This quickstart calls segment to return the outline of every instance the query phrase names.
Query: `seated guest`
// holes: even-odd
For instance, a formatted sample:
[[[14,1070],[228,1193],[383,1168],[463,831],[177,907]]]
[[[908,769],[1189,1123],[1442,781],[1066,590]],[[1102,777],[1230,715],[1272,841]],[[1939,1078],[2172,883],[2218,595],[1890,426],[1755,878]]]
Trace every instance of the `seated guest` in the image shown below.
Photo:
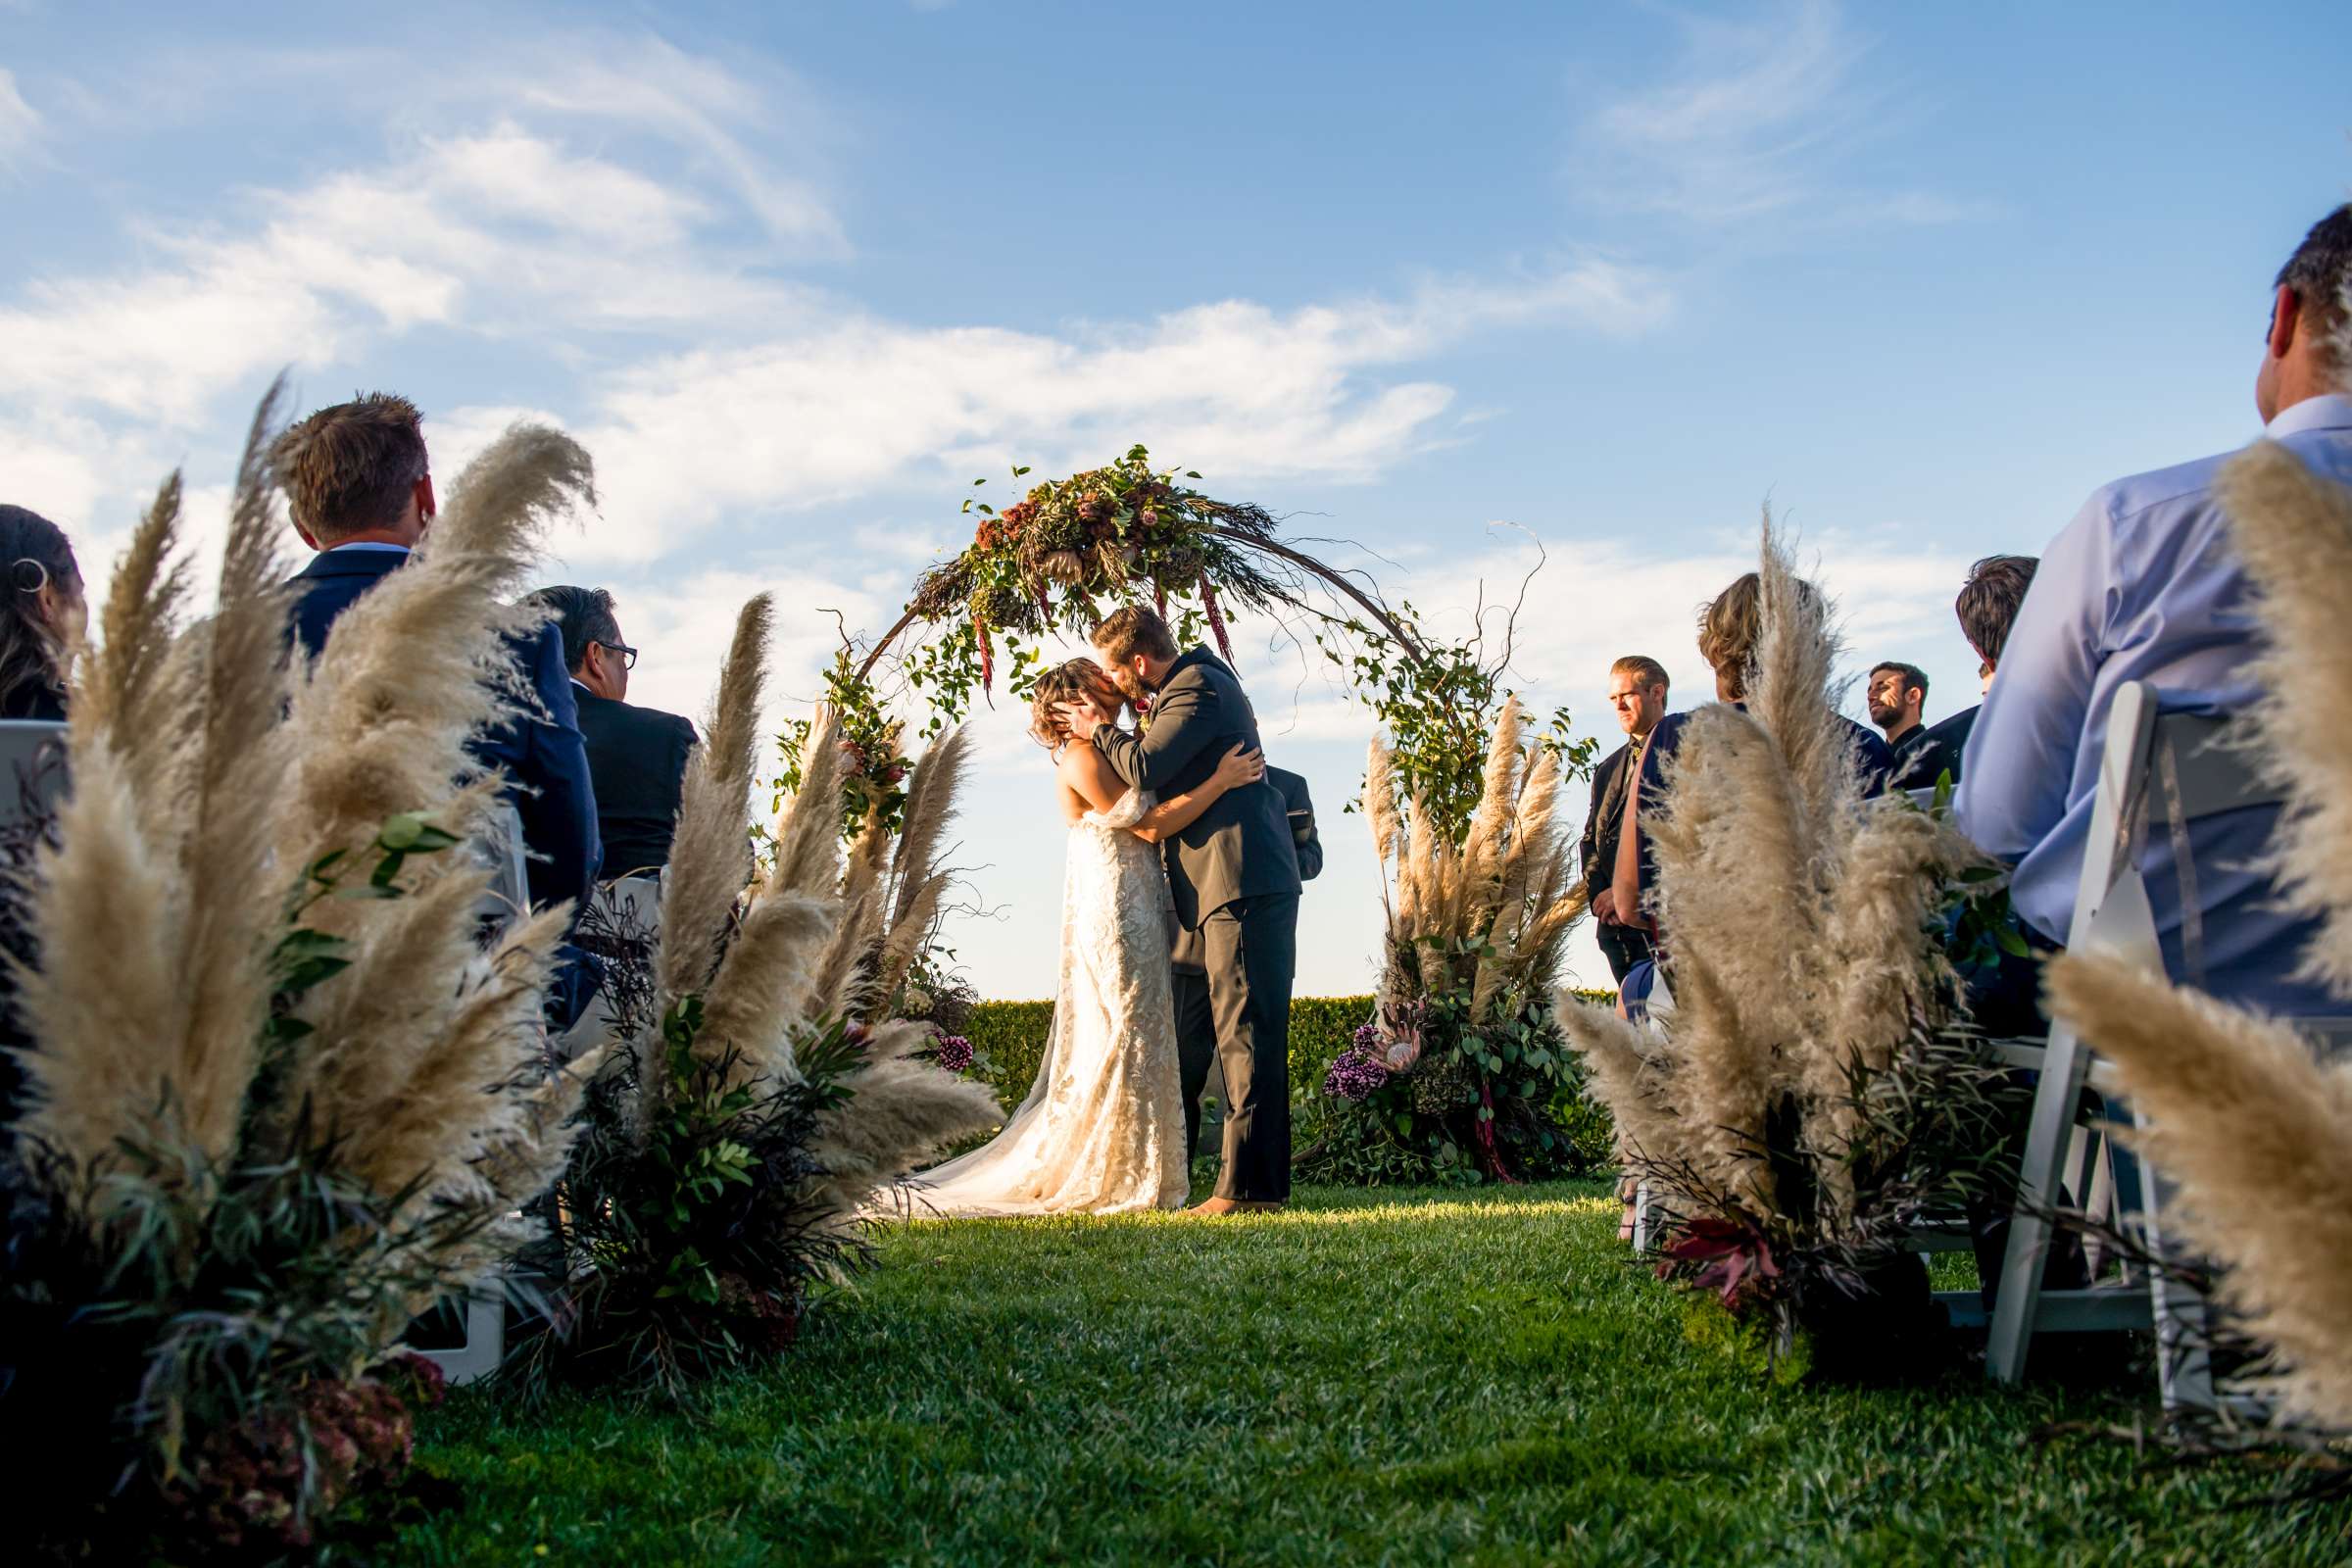
[[[1627,798],[1612,885],[1612,913],[1618,922],[1643,929],[1656,939],[1657,927],[1648,904],[1656,879],[1655,858],[1641,819],[1643,797],[1654,799],[1665,787],[1664,766],[1678,746],[1690,713],[1664,714],[1652,728]],[[1749,571],[1700,610],[1697,649],[1713,670],[1718,698],[1743,710],[1762,636],[1761,578]],[[1852,742],[1852,762],[1866,798],[1880,795],[1892,764],[1889,752],[1879,736],[1840,714],[1838,721]],[[1648,965],[1637,964],[1629,972],[1620,996],[1629,1003],[1646,998],[1653,976]],[[1797,592],[1818,600],[1818,590],[1799,578]]]
[[[2006,555],[1984,558],[1974,564],[1954,605],[1966,639],[1980,658],[1981,692],[1990,687],[2006,639],[2037,566],[2036,557]],[[1896,774],[1890,786],[1909,789],[1934,788],[1947,771],[1955,785],[1962,775],[1964,750],[1980,710],[1973,706],[1928,728],[1908,755],[1899,756]]]
[[[604,589],[559,586],[539,590],[531,598],[554,611],[570,675],[598,808],[606,876],[613,878],[658,871],[667,864],[688,757],[698,740],[692,723],[683,717],[624,701],[638,651],[623,642],[612,595]]]
[[[2029,930],[2052,945],[2068,938],[2113,699],[2122,682],[2150,682],[2164,710],[2230,714],[2260,698],[2247,582],[2212,486],[2230,453],[2113,482],[2096,492],[2049,547],[2001,648],[1998,669],[1968,741],[1956,807],[1958,824],[1981,848],[2014,864],[2011,901]],[[2204,817],[2189,827],[2193,881],[2177,871],[2170,833],[2151,831],[2141,857],[2170,970],[2225,998],[2286,1012],[2331,1011],[2319,988],[2296,974],[2311,927],[2277,907],[2270,877],[2257,867],[2276,822],[2276,808],[2260,807]],[[2352,206],[2343,206],[2317,223],[2275,279],[2271,318],[2254,392],[2265,432],[2322,477],[2352,483],[2352,398],[2339,391],[2345,371],[2334,344],[2346,330],[2344,291],[2352,282]],[[2181,938],[2183,886],[2194,888],[2202,960],[2191,965]]]
[[[65,720],[66,658],[69,645],[80,636],[87,622],[83,584],[74,551],[62,530],[39,514],[21,507],[0,505],[0,561],[7,564],[10,590],[5,611],[0,612],[0,719]]]
[[[1611,666],[1607,698],[1628,740],[1597,766],[1592,777],[1588,816],[1580,842],[1580,861],[1594,921],[1595,938],[1617,983],[1622,984],[1633,965],[1650,956],[1649,934],[1639,927],[1619,920],[1611,888],[1623,823],[1625,803],[1645,741],[1666,710],[1670,680],[1662,664],[1643,656],[1632,655],[1618,659]]]
[[[403,397],[375,394],[319,411],[284,433],[272,455],[300,538],[318,554],[295,578],[291,633],[308,655],[317,656],[337,616],[407,561],[437,509],[418,411]],[[516,642],[514,653],[542,709],[476,736],[472,749],[483,765],[503,771],[522,825],[531,901],[544,907],[569,899],[577,909],[594,888],[601,861],[595,800],[559,633],[551,624]],[[557,978],[550,1018],[559,1028],[572,1022],[594,989],[594,971],[572,952]]]

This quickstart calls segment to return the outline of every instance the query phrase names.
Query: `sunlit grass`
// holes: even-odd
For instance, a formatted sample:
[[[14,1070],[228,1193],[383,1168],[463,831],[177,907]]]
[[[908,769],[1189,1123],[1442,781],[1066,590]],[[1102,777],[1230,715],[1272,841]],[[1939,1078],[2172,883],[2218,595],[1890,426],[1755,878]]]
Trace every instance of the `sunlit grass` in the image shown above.
[[[1683,1304],[1614,1242],[1617,1207],[1602,1183],[1496,1191],[1378,1193],[1307,1190],[1281,1215],[926,1222],[892,1235],[882,1268],[817,1317],[796,1354],[765,1373],[718,1386],[695,1413],[568,1398],[534,1416],[465,1396],[428,1427],[423,1463],[463,1484],[463,1504],[406,1536],[403,1560],[437,1563],[540,1561],[766,1563],[1231,1562],[1986,1563],[2077,1561],[2317,1564],[2344,1559],[2343,1520],[2260,1505],[2263,1478],[2141,1469],[2122,1446],[2027,1444],[2028,1433],[2053,1417],[2119,1416],[2152,1390],[1992,1393],[1967,1368],[1915,1388],[1769,1390],[1684,1337]]]

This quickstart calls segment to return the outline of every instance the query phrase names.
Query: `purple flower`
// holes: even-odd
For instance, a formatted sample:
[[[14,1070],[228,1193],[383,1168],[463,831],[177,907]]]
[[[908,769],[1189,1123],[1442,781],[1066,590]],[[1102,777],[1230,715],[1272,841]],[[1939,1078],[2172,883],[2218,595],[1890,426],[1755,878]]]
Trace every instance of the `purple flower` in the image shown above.
[[[1332,1061],[1323,1088],[1326,1095],[1352,1102],[1361,1102],[1386,1085],[1391,1075],[1372,1053],[1352,1047]]]
[[[1365,1023],[1358,1025],[1352,1033],[1351,1042],[1356,1051],[1376,1058],[1381,1054],[1382,1042],[1378,1024],[1368,1019]]]
[[[940,1067],[950,1072],[962,1073],[970,1067],[974,1058],[974,1050],[968,1039],[959,1035],[942,1035],[937,1039],[935,1058]]]

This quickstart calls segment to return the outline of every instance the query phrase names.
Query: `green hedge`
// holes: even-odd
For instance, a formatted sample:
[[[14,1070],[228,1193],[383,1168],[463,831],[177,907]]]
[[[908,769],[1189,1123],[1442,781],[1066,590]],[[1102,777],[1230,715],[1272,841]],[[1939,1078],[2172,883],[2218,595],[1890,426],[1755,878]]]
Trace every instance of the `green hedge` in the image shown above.
[[[1053,1003],[1039,1002],[982,1002],[973,1005],[963,1030],[966,1037],[990,1061],[990,1080],[1007,1111],[1016,1106],[1027,1094],[1039,1066],[1051,1025]],[[1289,1047],[1292,1097],[1301,1098],[1318,1092],[1330,1062],[1348,1047],[1354,1028],[1371,1016],[1371,996],[1294,999]],[[1588,1001],[1609,1001],[1609,992],[1579,992]]]

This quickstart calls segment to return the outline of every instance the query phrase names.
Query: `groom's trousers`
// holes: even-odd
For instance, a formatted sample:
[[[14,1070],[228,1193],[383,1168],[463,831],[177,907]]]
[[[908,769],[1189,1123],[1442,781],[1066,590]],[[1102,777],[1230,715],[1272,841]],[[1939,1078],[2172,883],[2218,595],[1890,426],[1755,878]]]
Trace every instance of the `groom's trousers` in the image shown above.
[[[1291,1154],[1288,1034],[1295,968],[1298,895],[1290,893],[1237,899],[1200,921],[1201,953],[1228,1102],[1223,1136],[1223,1160],[1216,1196],[1245,1201],[1281,1202],[1289,1198]]]

